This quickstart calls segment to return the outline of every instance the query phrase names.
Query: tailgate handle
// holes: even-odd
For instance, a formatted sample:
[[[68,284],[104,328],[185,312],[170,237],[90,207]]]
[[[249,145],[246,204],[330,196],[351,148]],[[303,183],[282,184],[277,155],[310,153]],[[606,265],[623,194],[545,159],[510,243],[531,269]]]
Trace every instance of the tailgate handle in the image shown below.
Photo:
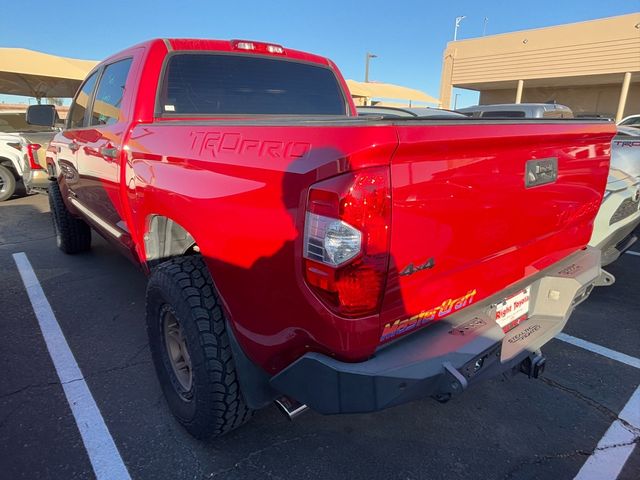
[[[549,157],[551,158],[533,159],[526,161],[525,176],[525,187],[528,188],[546,184],[553,183],[557,180],[558,174],[558,159],[555,157]]]

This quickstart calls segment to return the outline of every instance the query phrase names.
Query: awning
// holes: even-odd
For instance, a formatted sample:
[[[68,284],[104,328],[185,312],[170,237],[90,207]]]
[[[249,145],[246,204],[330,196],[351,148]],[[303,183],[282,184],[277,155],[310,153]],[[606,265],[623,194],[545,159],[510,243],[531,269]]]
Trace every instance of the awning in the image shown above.
[[[351,97],[372,97],[372,92],[367,87],[368,83],[353,81],[355,80],[346,80],[347,85],[350,91]]]
[[[361,97],[378,98],[382,98],[400,100],[407,100],[413,102],[420,102],[438,105],[441,104],[439,100],[419,90],[392,84],[372,82],[359,82],[352,80],[346,80],[347,84],[351,92],[352,96]]]
[[[19,48],[0,48],[0,93],[37,97],[72,97],[88,73],[99,62],[61,57],[31,50]]]

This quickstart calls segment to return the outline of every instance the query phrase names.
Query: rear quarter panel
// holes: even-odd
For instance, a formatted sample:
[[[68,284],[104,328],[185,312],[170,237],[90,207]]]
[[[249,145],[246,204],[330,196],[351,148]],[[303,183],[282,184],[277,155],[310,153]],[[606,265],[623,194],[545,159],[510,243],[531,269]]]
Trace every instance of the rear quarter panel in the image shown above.
[[[143,235],[152,215],[163,215],[177,222],[193,235],[208,265],[225,305],[238,339],[251,358],[271,372],[277,371],[309,349],[341,357],[354,359],[369,355],[378,343],[379,315],[357,319],[344,319],[331,314],[312,294],[302,278],[301,243],[307,187],[317,181],[355,169],[388,164],[397,143],[395,130],[392,126],[362,127],[280,125],[274,126],[229,125],[230,122],[167,122],[136,126],[129,137],[126,182],[134,219],[140,258],[145,258]]]

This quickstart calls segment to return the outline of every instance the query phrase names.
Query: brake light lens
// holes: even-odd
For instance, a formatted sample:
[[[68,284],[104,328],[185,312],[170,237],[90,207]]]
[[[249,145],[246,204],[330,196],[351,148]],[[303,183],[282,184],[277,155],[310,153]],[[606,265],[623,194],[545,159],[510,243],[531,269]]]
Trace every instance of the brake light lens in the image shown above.
[[[250,51],[258,53],[285,54],[285,50],[282,46],[275,44],[271,44],[260,42],[249,41],[243,40],[232,40],[231,43],[233,48],[237,50],[241,50]]]
[[[267,47],[266,48],[269,53],[279,54],[283,54],[284,52],[284,48],[278,45],[267,45]]]
[[[254,43],[250,42],[236,42],[234,46],[235,46],[236,49],[249,50],[255,50],[255,46]]]
[[[387,167],[376,167],[339,176],[313,185],[309,191],[305,221],[304,240],[305,277],[308,284],[324,303],[341,316],[354,317],[377,313],[381,304],[388,271],[391,211],[391,195],[389,171]]]
[[[30,168],[33,170],[42,169],[42,166],[37,162],[36,155],[37,150],[41,148],[40,144],[31,143],[27,145],[27,152],[29,163]]]

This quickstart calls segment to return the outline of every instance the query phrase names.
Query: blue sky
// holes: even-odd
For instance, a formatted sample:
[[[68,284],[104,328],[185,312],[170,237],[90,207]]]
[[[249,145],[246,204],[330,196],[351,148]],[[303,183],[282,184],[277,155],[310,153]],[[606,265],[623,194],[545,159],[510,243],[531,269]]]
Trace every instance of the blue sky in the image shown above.
[[[370,79],[418,88],[438,98],[442,55],[447,42],[452,40],[455,16],[466,15],[458,34],[459,39],[482,36],[483,18],[488,16],[487,35],[531,28],[536,28],[636,12],[640,10],[640,0],[465,0],[455,1],[383,0],[353,1],[317,0],[224,1],[214,0],[113,0],[83,1],[7,0],[2,3],[0,19],[0,46],[27,48],[64,56],[99,60],[132,44],[155,37],[237,38],[272,41],[288,47],[311,52],[329,57],[337,63],[346,78],[363,80],[365,55],[368,50],[379,56],[371,61]],[[476,103],[477,95],[465,93],[458,99],[458,107]],[[15,101],[16,97],[0,95],[0,101]]]

